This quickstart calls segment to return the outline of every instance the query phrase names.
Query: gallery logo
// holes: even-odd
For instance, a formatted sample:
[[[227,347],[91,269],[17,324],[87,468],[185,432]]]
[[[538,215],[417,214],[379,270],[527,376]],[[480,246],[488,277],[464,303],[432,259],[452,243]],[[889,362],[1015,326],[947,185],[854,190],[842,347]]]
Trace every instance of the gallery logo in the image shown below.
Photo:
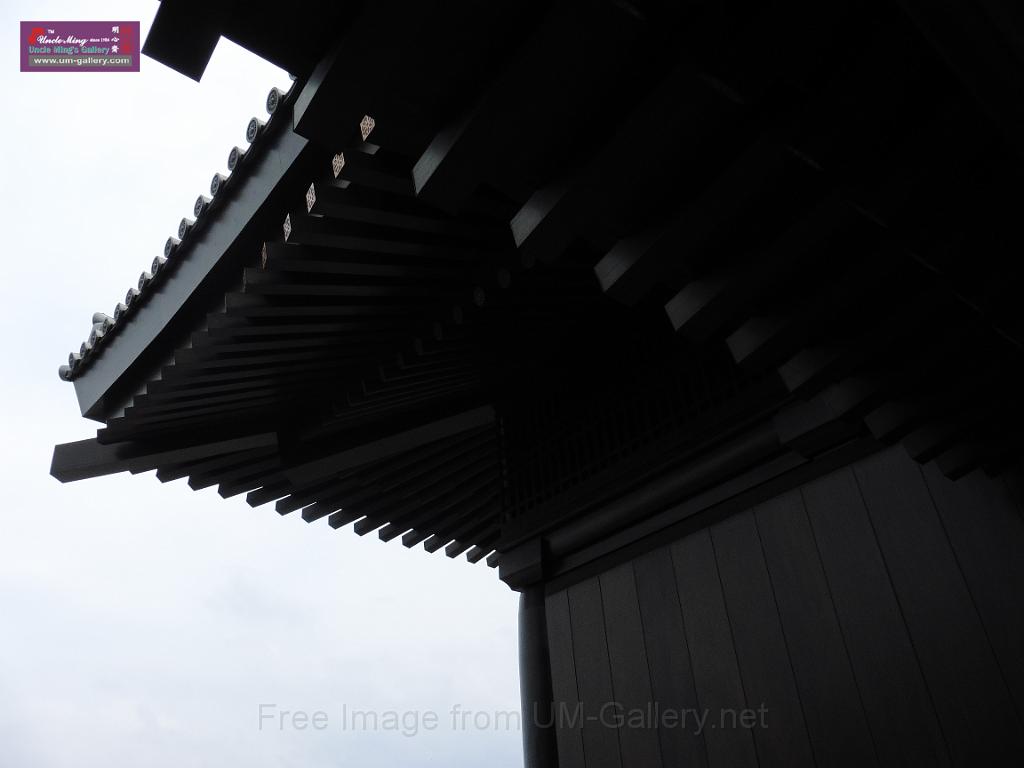
[[[22,21],[21,71],[78,72],[140,71],[139,38],[140,25],[138,21],[87,22],[79,21],[50,22]]]

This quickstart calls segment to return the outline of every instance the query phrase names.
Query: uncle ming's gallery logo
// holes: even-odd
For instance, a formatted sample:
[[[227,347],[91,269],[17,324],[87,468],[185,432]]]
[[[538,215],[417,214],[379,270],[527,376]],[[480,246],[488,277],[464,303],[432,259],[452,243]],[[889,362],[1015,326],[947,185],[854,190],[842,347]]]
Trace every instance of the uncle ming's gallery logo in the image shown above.
[[[139,43],[139,22],[114,21],[110,22],[83,21],[46,22],[22,21],[21,26],[21,71],[26,72],[138,72],[140,60]]]

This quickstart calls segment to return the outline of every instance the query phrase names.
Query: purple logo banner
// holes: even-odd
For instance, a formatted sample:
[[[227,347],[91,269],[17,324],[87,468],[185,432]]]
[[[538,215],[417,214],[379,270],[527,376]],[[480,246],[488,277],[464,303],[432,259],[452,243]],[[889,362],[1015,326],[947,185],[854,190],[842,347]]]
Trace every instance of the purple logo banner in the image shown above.
[[[140,23],[135,21],[22,21],[20,25],[21,72],[140,72]]]

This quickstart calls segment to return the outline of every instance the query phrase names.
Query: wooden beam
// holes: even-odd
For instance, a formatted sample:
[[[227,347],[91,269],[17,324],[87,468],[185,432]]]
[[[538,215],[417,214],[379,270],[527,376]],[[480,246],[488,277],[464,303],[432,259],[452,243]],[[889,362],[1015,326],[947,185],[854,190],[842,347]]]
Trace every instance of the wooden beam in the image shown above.
[[[653,226],[641,233],[622,238],[594,267],[604,293],[630,306],[639,301],[655,283],[667,277],[683,275],[702,263],[714,242],[725,233],[734,235],[741,227],[738,222],[760,201],[772,195],[774,204],[780,203],[778,189],[787,174],[795,174],[801,181],[810,182],[816,175],[806,161],[770,138],[763,138],[749,145],[720,176],[693,202],[685,205],[666,223]]]
[[[633,61],[636,43],[644,24],[622,4],[596,3],[587,8],[586,23],[581,24],[580,6],[571,2],[554,3],[531,37],[513,55],[476,105],[463,115],[456,115],[434,138],[411,170],[417,196],[449,211],[460,211],[481,181],[490,181],[498,189],[521,185],[552,157],[584,131],[612,116],[621,105],[614,86]]]
[[[337,472],[374,461],[436,441],[456,434],[492,424],[495,418],[493,406],[483,406],[449,417],[428,423],[288,469],[287,474],[295,484],[308,484]]]
[[[408,3],[401,0],[384,0],[363,5],[363,10],[330,53],[317,65],[296,100],[294,124],[296,132],[336,151],[364,140],[416,156],[424,149],[446,109],[452,108],[452,96],[478,84],[509,45],[518,39],[520,24],[532,22],[536,15],[536,2],[451,0],[442,4]]]
[[[277,434],[271,432],[195,445],[179,445],[172,447],[133,442],[127,442],[110,445],[100,444],[95,438],[57,445],[54,450],[50,472],[52,476],[63,482],[73,481],[126,471],[147,471],[164,465],[198,460],[229,453],[277,447]]]
[[[1008,27],[999,25],[980,8],[963,0],[947,0],[940,2],[925,0],[897,0],[898,4],[928,40],[967,90],[992,120],[1007,143],[1020,158],[1024,158],[1024,82],[1021,77],[1024,47],[1015,41]]]
[[[180,73],[196,81],[200,81],[223,31],[228,15],[228,3],[223,0],[176,0],[160,3],[142,48],[142,53]]]

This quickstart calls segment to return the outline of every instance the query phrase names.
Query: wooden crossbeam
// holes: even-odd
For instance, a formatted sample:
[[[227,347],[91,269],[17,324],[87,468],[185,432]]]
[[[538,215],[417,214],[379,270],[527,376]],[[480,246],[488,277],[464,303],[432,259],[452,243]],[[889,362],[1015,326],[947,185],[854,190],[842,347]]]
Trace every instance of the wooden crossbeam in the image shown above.
[[[210,457],[262,448],[274,448],[277,444],[277,434],[271,432],[193,445],[162,446],[138,442],[129,442],[113,444],[101,444],[95,439],[88,439],[56,446],[52,458],[50,473],[62,483],[126,471],[146,471],[167,464],[194,461]]]
[[[758,203],[774,195],[773,205],[780,204],[778,189],[788,175],[796,174],[798,183],[814,183],[816,172],[805,160],[771,139],[759,139],[746,148],[712,184],[690,204],[686,204],[666,223],[619,240],[594,268],[604,292],[622,303],[634,304],[647,293],[657,281],[686,274],[703,263],[717,238],[743,231],[740,221]]]
[[[286,473],[296,484],[307,484],[339,471],[380,459],[460,433],[491,424],[496,417],[492,406],[483,406],[456,415],[431,422],[355,447],[291,468]]]
[[[598,3],[590,6],[586,24],[579,24],[579,6],[573,2],[556,3],[542,18],[536,30],[509,59],[478,102],[462,115],[457,115],[437,133],[411,170],[417,196],[449,211],[460,211],[481,180],[490,180],[498,189],[516,188],[536,175],[536,169],[584,130],[622,108],[614,84],[630,66],[643,22],[622,5]]]

